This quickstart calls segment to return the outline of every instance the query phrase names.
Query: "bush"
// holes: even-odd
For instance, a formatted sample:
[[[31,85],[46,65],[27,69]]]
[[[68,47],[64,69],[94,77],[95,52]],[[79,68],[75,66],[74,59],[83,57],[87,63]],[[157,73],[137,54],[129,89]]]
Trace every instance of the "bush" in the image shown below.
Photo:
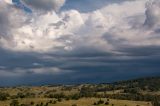
[[[51,100],[47,103],[52,103],[54,101]]]
[[[58,102],[56,101],[51,102],[54,104],[55,104]]]
[[[155,106],[160,106],[160,103],[157,97],[156,96],[152,102],[152,105]]]
[[[19,106],[19,104],[18,100],[12,100],[12,103],[11,101],[10,106]]]
[[[19,106],[26,106],[26,104],[22,104]]]
[[[0,92],[0,101],[8,100],[7,99],[8,96],[9,98],[9,94],[8,93],[4,93]]]
[[[45,106],[48,106],[49,104],[50,103],[46,103]]]
[[[71,96],[71,99],[74,100],[78,100],[80,98],[79,94],[75,94]]]
[[[104,101],[100,99],[97,103],[99,106],[99,104],[103,104],[104,102]]]
[[[93,105],[97,105],[96,101],[95,103],[94,101]]]
[[[60,102],[63,100],[60,98],[59,97],[57,101]]]
[[[68,97],[65,98],[66,102],[67,101],[71,99]]]
[[[106,103],[105,101],[105,105],[109,105],[109,104],[108,100]]]
[[[77,106],[77,104],[73,104],[72,106]]]
[[[32,100],[30,104],[33,105],[34,105],[34,102]]]
[[[40,106],[43,106],[43,102],[41,102]]]
[[[25,95],[22,93],[17,93],[17,98],[25,98]]]
[[[61,93],[59,94],[50,94],[46,97],[51,98],[56,98],[56,99],[60,98],[64,98],[67,97],[63,94],[65,93]]]

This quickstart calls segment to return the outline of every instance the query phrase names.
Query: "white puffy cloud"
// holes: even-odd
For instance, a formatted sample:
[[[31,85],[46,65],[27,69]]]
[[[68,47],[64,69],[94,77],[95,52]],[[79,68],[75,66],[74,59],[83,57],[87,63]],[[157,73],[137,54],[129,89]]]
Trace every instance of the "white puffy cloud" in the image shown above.
[[[27,7],[31,7],[33,11],[32,13],[27,13],[13,5],[9,0],[0,0],[0,49],[1,53],[0,62],[0,77],[6,77],[11,78],[11,77],[34,76],[36,75],[41,76],[56,75],[58,76],[64,74],[65,76],[69,73],[73,76],[72,74],[77,75],[76,71],[83,70],[87,69],[97,71],[98,68],[116,70],[113,72],[127,72],[130,67],[135,64],[132,60],[137,62],[138,70],[146,70],[145,65],[148,67],[147,70],[158,68],[158,64],[151,65],[150,60],[151,58],[156,61],[160,59],[155,56],[159,55],[160,39],[160,10],[160,0],[139,0],[130,0],[119,3],[109,4],[97,10],[84,13],[82,13],[77,10],[63,10],[58,12],[54,11],[61,7],[59,4],[52,5],[53,7],[47,8],[47,4],[41,7],[39,4],[32,5],[32,1],[26,2],[23,0]],[[119,68],[119,63],[122,63],[122,67]],[[64,4],[58,0],[57,3]],[[47,3],[47,0],[42,2]],[[86,71],[84,71],[90,74],[91,73]],[[127,71],[120,71],[125,70]]]
[[[58,9],[63,5],[65,1],[63,0],[22,0],[26,5],[31,7],[36,10],[29,15],[13,6],[10,6],[8,2],[3,2],[3,4],[0,4],[0,7],[5,7],[2,9],[0,9],[0,34],[1,38],[0,41],[1,47],[7,49],[15,51],[30,52],[53,52],[57,51],[61,52],[79,50],[77,49],[85,47],[89,49],[95,49],[99,51],[111,52],[116,51],[117,46],[119,47],[124,45],[129,46],[159,45],[159,38],[157,38],[157,29],[159,25],[160,21],[160,12],[158,11],[160,6],[159,0],[152,1],[146,7],[147,0],[141,0],[127,1],[122,3],[112,4],[92,12],[85,13],[81,13],[76,10],[71,10],[61,11],[59,14],[54,11]],[[152,29],[146,29],[145,26],[153,26],[156,31]],[[38,11],[43,11],[44,13],[36,15]],[[10,38],[6,38],[7,35]],[[50,11],[48,12],[44,12],[45,11]]]
[[[160,26],[160,11],[159,13],[160,7],[160,1],[158,0],[154,0],[156,1],[151,1],[146,4],[146,9],[147,7],[146,14],[146,18],[145,25],[149,26],[150,27],[156,27]]]
[[[0,25],[1,23],[0,28],[0,36],[6,37],[10,36],[11,38],[11,34],[12,30],[16,29],[17,28],[22,26],[27,18],[27,17],[24,16],[24,13],[17,9],[12,5],[8,4],[8,2],[2,1],[0,1],[0,9],[1,7],[0,12]],[[21,17],[18,16],[20,15]]]
[[[12,4],[12,0],[4,0],[6,3],[11,4]]]
[[[135,46],[135,47],[154,46],[159,46],[160,44],[159,42],[160,40],[158,36],[159,32],[160,34],[159,27],[160,23],[159,25],[160,20],[159,15],[160,12],[158,11],[160,6],[159,0],[154,0],[150,1],[139,1],[144,3],[141,3],[141,9],[140,8],[136,8],[135,14],[134,12],[134,10],[130,9],[129,10],[133,11],[134,14],[131,13],[129,13],[129,15],[122,16],[123,17],[118,19],[120,19],[120,22],[115,26],[117,27],[112,28],[104,35],[106,40],[113,44],[115,48],[115,49],[123,47],[131,47]],[[144,8],[145,4],[146,6],[146,8]],[[123,11],[122,13],[124,13]],[[120,16],[122,15],[118,15]],[[147,29],[146,27],[147,25]],[[124,21],[126,22],[123,22]],[[142,5],[143,4],[143,6]]]

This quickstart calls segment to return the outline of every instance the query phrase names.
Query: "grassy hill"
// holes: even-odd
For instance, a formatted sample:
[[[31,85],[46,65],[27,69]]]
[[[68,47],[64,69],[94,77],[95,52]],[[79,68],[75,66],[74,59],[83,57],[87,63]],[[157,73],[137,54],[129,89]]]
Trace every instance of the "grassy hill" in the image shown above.
[[[135,106],[160,106],[159,102],[160,100],[160,77],[151,77],[149,78],[144,78],[132,80],[125,81],[121,81],[109,84],[91,84],[69,85],[60,85],[54,86],[50,85],[44,86],[29,86],[9,87],[1,87],[0,90],[0,106],[91,106],[95,105],[104,106]],[[15,104],[17,105],[12,105]]]
[[[150,77],[146,78],[142,78],[133,80],[124,81],[121,81],[113,83],[114,85],[119,86],[117,85],[121,86],[124,86],[126,88],[136,88],[137,87],[141,89],[141,90],[154,91],[159,91],[160,89],[160,77]]]

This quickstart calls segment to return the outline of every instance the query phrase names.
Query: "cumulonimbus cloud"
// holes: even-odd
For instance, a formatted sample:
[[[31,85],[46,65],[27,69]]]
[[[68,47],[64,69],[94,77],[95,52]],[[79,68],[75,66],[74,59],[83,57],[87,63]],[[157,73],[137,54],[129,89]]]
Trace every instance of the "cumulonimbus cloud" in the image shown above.
[[[157,30],[149,29],[145,29],[145,26],[154,26],[156,29],[159,24],[159,7],[160,5],[159,0],[152,1],[151,3],[146,6],[147,0],[141,1],[127,1],[120,4],[112,4],[92,12],[85,13],[81,13],[77,10],[73,10],[61,11],[59,14],[54,11],[58,9],[63,5],[66,0],[22,0],[23,3],[35,10],[37,10],[32,13],[28,14],[23,11],[12,6],[7,2],[3,2],[0,6],[6,7],[0,10],[0,17],[1,29],[0,34],[1,38],[0,42],[2,48],[11,50],[16,51],[31,52],[48,52],[52,51],[66,52],[64,51],[75,52],[82,48],[91,49],[104,52],[110,52],[117,51],[116,48],[122,46],[133,46],[158,45],[159,38],[151,36],[158,33]],[[47,11],[42,14],[35,14],[39,11]],[[4,36],[9,36],[9,39]],[[135,5],[138,7],[135,9]]]
[[[114,77],[108,73],[113,73],[116,77],[125,73],[133,75],[133,73],[138,74],[150,73],[154,72],[149,70],[155,70],[155,74],[159,73],[157,61],[159,61],[160,36],[160,21],[159,14],[160,0],[152,0],[148,2],[148,0],[127,0],[120,3],[112,3],[96,10],[83,13],[76,10],[67,10],[55,11],[63,5],[63,1],[58,0],[50,4],[51,0],[22,0],[23,6],[29,7],[34,11],[30,12],[27,12],[21,9],[21,6],[17,7],[8,0],[0,0],[0,76],[2,77],[6,77],[7,79],[11,77],[18,78],[22,76],[27,76],[26,81],[28,81],[28,76],[34,76],[30,79],[32,83],[35,79],[35,75],[42,76],[47,76],[47,80],[49,75],[62,75],[61,79],[67,78],[65,74],[69,73],[68,79],[74,77],[73,80],[80,77],[84,80],[84,76],[87,78],[94,78],[97,73],[105,79],[107,75]],[[55,81],[60,80],[55,77]],[[4,81],[6,83],[5,78]]]

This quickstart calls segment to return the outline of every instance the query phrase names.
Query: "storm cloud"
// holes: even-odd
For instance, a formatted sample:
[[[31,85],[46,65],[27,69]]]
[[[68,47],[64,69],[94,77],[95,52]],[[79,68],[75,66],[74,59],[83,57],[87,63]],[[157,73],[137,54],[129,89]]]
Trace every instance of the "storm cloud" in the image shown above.
[[[123,79],[134,78],[140,76],[154,75],[159,74],[159,67],[158,63],[160,60],[159,54],[160,46],[160,36],[159,38],[160,30],[160,14],[159,10],[160,4],[160,0],[129,0],[113,2],[109,1],[104,5],[98,5],[98,8],[88,7],[90,11],[82,11],[76,8],[67,8],[65,4],[66,0],[20,0],[12,2],[8,0],[0,1],[0,26],[0,72],[1,80],[0,85],[12,84],[10,81],[13,79],[18,80],[23,78],[24,82],[13,82],[13,84],[29,84],[50,83],[70,83],[113,81]],[[38,79],[32,82],[35,77],[38,77],[45,80]],[[3,81],[8,78],[8,83],[4,84]],[[33,11],[31,12],[23,8],[31,9]],[[101,77],[98,81],[94,78]],[[30,77],[29,81],[25,80]]]

